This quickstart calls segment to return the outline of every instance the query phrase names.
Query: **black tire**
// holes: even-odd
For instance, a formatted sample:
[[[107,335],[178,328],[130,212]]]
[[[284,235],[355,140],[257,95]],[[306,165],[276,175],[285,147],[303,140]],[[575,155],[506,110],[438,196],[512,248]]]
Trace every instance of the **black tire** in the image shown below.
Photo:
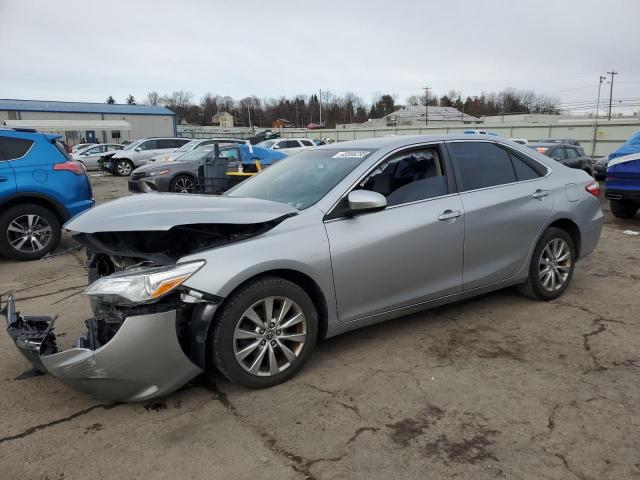
[[[638,210],[638,205],[634,203],[628,201],[620,200],[610,200],[610,207],[613,215],[618,218],[633,218]]]
[[[8,258],[19,260],[35,260],[41,258],[48,253],[52,251],[58,246],[61,236],[61,228],[59,220],[52,211],[42,206],[31,204],[24,204],[10,207],[0,215],[0,253]],[[50,235],[44,243],[43,236],[34,235],[36,241],[42,244],[44,248],[39,249],[35,241],[25,241],[20,249],[16,248],[19,244],[19,238],[20,234],[15,232],[15,230],[9,230],[10,225],[23,224],[28,215],[33,215],[42,220],[33,219],[38,225],[33,224],[37,228],[41,228],[47,224],[50,229]],[[26,247],[30,245],[33,248],[38,248],[36,251],[28,251]]]
[[[128,177],[130,175],[134,168],[133,162],[127,159],[118,159],[114,165],[114,174],[117,176],[124,176]]]
[[[568,287],[571,281],[574,272],[576,255],[575,247],[572,237],[564,230],[559,228],[551,227],[544,232],[534,250],[529,268],[529,276],[524,284],[519,287],[520,292],[531,298],[544,301],[548,301],[553,300],[561,296]],[[561,287],[552,291],[545,287],[541,278],[540,266],[543,260],[542,256],[545,249],[554,239],[559,239],[565,242],[569,249],[570,257],[570,265],[566,279],[564,279]]]
[[[318,315],[315,307],[309,295],[299,286],[289,281],[279,277],[263,277],[249,283],[238,290],[226,299],[224,304],[218,313],[210,335],[209,344],[209,356],[217,369],[232,382],[253,389],[272,387],[287,380],[294,376],[304,365],[310,356],[316,343],[318,331]],[[234,351],[234,333],[245,312],[253,305],[268,297],[286,297],[296,303],[300,308],[306,320],[306,331],[307,337],[295,361],[279,373],[267,376],[259,376],[251,373],[242,367]],[[257,347],[262,350],[263,346]]]
[[[195,193],[196,181],[191,175],[182,174],[175,177],[172,181],[170,187],[170,191],[176,193]],[[192,188],[188,191],[184,191],[186,186],[189,181]]]

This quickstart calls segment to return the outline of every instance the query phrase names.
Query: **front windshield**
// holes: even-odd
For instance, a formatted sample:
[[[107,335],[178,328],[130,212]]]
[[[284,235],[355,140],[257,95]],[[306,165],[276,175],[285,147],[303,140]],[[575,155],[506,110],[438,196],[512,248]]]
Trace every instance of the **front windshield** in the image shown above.
[[[269,148],[274,145],[275,141],[269,140],[258,143],[259,144],[255,145],[263,148]]]
[[[278,162],[230,190],[225,195],[233,197],[246,197],[272,201],[288,204],[299,210],[305,209],[317,202],[342,180],[367,157],[376,150],[372,149],[360,150],[335,148],[307,150]]]
[[[125,147],[124,148],[123,150],[129,150],[134,149],[144,141],[144,139],[141,139],[131,143]]]
[[[209,155],[214,155],[214,145],[209,145],[207,146],[198,148],[184,154],[175,159],[177,161],[200,161]]]
[[[193,140],[186,143],[175,151],[174,153],[177,154],[184,152],[187,152],[191,150],[197,146],[200,142],[199,140]]]

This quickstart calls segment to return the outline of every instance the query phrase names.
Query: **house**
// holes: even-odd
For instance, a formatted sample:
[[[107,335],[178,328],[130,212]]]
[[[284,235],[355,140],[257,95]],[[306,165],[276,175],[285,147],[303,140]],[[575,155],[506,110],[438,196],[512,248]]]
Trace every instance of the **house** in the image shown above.
[[[224,111],[220,111],[215,114],[212,118],[212,124],[216,126],[225,127],[229,128],[230,127],[234,127],[234,118],[232,114],[228,112]]]
[[[293,123],[288,120],[283,118],[277,118],[279,119],[275,119],[272,123],[272,128],[289,128],[293,127]]]
[[[387,127],[410,126],[416,126],[425,125],[425,123],[461,123],[465,124],[476,123],[480,123],[481,119],[464,113],[452,107],[447,107],[431,106],[427,107],[418,105],[419,106],[410,106],[402,107],[384,117],[385,123]],[[426,115],[428,109],[428,119]]]

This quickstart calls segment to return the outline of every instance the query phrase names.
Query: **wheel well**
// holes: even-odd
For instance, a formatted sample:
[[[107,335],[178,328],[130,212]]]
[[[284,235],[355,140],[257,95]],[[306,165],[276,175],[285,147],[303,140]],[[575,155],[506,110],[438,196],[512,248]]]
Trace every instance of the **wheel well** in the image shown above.
[[[301,287],[309,296],[313,302],[318,314],[319,325],[318,326],[318,339],[325,339],[328,326],[328,311],[325,297],[322,291],[315,281],[310,277],[296,270],[284,269],[277,269],[264,272],[248,279],[236,287],[232,293],[236,291],[248,283],[265,276],[276,276],[290,281]]]
[[[576,223],[568,219],[560,219],[555,221],[548,226],[550,228],[552,227],[559,228],[566,231],[571,237],[575,246],[576,250],[576,258],[580,258],[581,244],[581,238],[580,231]]]
[[[60,206],[53,202],[43,197],[30,195],[25,195],[23,196],[14,197],[1,205],[3,211],[10,207],[17,205],[32,204],[40,206],[53,212],[62,225],[69,217],[65,210]]]

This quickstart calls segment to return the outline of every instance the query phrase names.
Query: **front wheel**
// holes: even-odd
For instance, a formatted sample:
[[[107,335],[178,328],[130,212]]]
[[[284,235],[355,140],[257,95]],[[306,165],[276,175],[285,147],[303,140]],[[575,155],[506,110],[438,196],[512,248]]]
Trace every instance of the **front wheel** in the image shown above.
[[[539,241],[534,251],[530,265],[528,279],[520,288],[522,293],[532,298],[545,301],[549,301],[557,298],[562,295],[567,288],[573,276],[576,255],[574,243],[570,235],[564,230],[552,227],[545,231]]]
[[[130,160],[124,159],[120,159],[116,161],[115,167],[115,171],[116,175],[121,176],[129,176],[133,170],[134,166]]]
[[[618,218],[630,218],[634,217],[638,209],[637,204],[628,201],[620,200],[610,200],[610,207],[613,215]]]
[[[195,193],[195,181],[191,176],[187,175],[178,175],[171,183],[170,191],[177,193]]]
[[[249,388],[262,388],[274,386],[287,380],[296,374],[307,361],[316,343],[318,328],[318,317],[316,309],[309,295],[299,286],[287,280],[277,277],[266,277],[249,283],[230,296],[222,307],[210,336],[210,350],[213,362],[217,369],[231,381]]]

